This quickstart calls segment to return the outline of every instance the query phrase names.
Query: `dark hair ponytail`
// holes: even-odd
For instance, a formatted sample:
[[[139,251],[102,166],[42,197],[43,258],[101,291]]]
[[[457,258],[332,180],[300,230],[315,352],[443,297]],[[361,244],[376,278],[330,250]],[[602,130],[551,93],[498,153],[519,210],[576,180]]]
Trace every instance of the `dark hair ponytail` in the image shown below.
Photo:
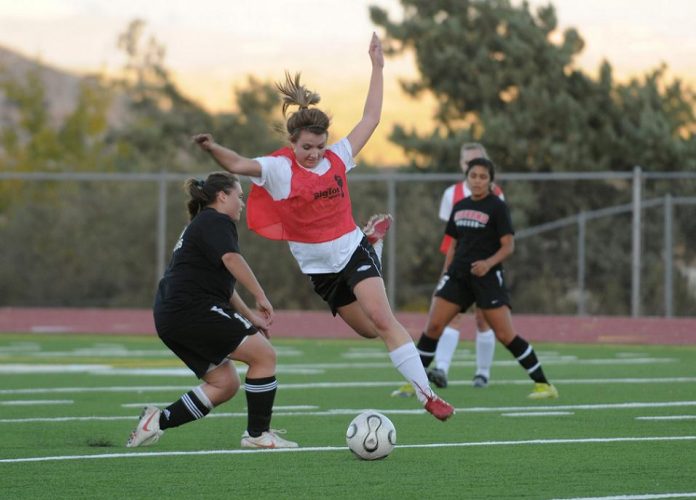
[[[300,83],[300,72],[293,75],[286,71],[285,76],[285,82],[275,84],[281,95],[283,116],[287,117],[286,128],[291,142],[296,142],[304,129],[318,135],[327,134],[330,124],[330,117],[320,109],[309,107],[319,103],[321,95],[308,89]],[[287,116],[287,111],[290,106],[296,106],[300,109]]]
[[[204,208],[215,202],[218,192],[223,191],[228,194],[239,182],[238,177],[228,172],[213,172],[205,180],[190,178],[185,181],[184,188],[190,198],[187,204],[190,220],[191,220]]]

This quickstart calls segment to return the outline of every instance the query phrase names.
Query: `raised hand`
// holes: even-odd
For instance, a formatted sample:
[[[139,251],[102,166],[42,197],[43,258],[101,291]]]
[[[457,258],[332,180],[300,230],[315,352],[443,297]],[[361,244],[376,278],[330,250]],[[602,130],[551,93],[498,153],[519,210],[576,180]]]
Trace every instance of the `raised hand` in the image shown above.
[[[373,32],[370,43],[369,50],[369,54],[373,65],[382,68],[384,65],[384,59],[381,42],[375,32]]]
[[[198,134],[193,137],[193,142],[199,146],[199,147],[205,151],[209,151],[215,143],[212,135],[207,133]]]

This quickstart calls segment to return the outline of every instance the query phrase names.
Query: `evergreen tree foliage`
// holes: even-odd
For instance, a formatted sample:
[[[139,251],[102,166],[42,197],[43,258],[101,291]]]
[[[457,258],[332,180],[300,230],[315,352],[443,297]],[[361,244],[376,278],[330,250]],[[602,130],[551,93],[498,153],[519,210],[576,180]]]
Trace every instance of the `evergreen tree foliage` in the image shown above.
[[[665,65],[624,83],[615,81],[610,62],[603,62],[595,79],[577,67],[575,60],[585,45],[580,33],[571,27],[560,33],[555,8],[550,4],[532,11],[528,3],[514,4],[508,0],[401,0],[403,15],[395,22],[381,7],[370,7],[371,19],[386,32],[385,46],[387,55],[413,54],[419,76],[401,84],[404,91],[415,99],[430,92],[438,104],[433,111],[434,129],[424,134],[395,125],[390,137],[409,155],[411,170],[457,172],[460,143],[471,141],[482,142],[503,172],[630,171],[637,165],[648,171],[696,170],[696,124],[694,91],[677,79],[668,82]],[[631,201],[631,182],[569,182],[503,183],[517,229],[558,219],[577,213]],[[594,303],[610,307],[612,312],[624,314],[630,278],[630,227],[617,219],[592,222],[588,238],[590,281],[597,296]],[[568,258],[564,255],[567,239],[559,238],[559,231],[536,236],[533,249],[526,244],[518,245],[517,262],[535,254],[546,256],[539,264],[513,270],[516,283],[524,283],[524,294],[517,294],[518,304],[538,310],[563,308],[568,298],[561,296],[541,298],[539,290],[561,290],[568,279]],[[645,184],[644,197],[694,193],[694,182]],[[435,213],[409,213],[409,220],[417,227],[431,223]],[[645,228],[644,239],[652,241],[662,237],[660,224]],[[656,276],[648,277],[646,289],[655,291],[659,285]],[[608,276],[623,285],[614,290],[604,282]],[[680,265],[693,265],[693,252]],[[690,234],[696,234],[694,223],[687,223]],[[411,272],[403,266],[399,274]]]

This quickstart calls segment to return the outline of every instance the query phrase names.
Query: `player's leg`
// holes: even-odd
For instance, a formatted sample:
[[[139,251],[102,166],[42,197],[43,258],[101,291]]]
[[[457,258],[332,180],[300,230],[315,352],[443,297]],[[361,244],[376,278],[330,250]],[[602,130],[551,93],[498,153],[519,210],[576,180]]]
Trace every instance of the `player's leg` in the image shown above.
[[[478,307],[475,311],[476,333],[476,371],[473,380],[473,386],[479,388],[487,386],[490,379],[490,372],[493,361],[495,351],[496,339],[495,334],[486,321],[484,315]]]
[[[430,365],[434,358],[439,344],[439,340],[445,327],[460,311],[460,306],[438,296],[434,296],[432,300],[425,331],[421,335],[416,346],[422,365],[426,368]],[[392,392],[392,397],[407,397],[411,395],[411,391],[408,386],[403,386]]]
[[[417,345],[424,366],[428,367],[435,357],[437,349],[442,336],[445,329],[460,312],[461,308],[458,304],[444,298],[435,295],[432,300],[425,330],[421,336]]]
[[[418,342],[418,348],[425,366],[428,366],[436,354],[444,331],[460,312],[467,309],[474,302],[474,295],[466,281],[449,275],[445,273],[440,279],[436,287],[431,304],[426,327]],[[451,337],[454,335],[450,335],[450,351],[448,355],[450,361],[457,344],[452,346]],[[443,381],[441,376],[437,386],[446,386],[446,374]],[[435,377],[439,373],[435,372],[430,374],[431,380]]]
[[[446,420],[455,411],[449,404],[437,397],[430,387],[425,370],[413,340],[405,329],[396,319],[389,304],[381,277],[370,277],[361,280],[353,287],[353,291],[362,312],[374,326],[375,330],[386,346],[393,364],[406,380],[410,382],[415,388],[417,398],[424,404],[426,409],[440,420]],[[341,307],[338,312],[343,317],[347,311]],[[349,313],[356,314],[356,309],[351,309]]]
[[[239,385],[239,378],[227,359],[203,376],[209,380],[185,393],[178,399],[162,410],[154,406],[148,406],[144,408],[137,426],[130,435],[126,447],[148,446],[157,442],[166,429],[177,427],[202,418],[208,414],[216,405],[210,398],[208,394],[213,394],[219,398],[220,403],[232,397]]]
[[[185,394],[178,400],[163,410],[159,425],[162,430],[177,427],[204,417],[215,407],[231,399],[237,392],[240,386],[240,380],[234,365],[229,362],[229,356],[256,333],[256,328],[247,320],[232,309],[215,305],[203,307],[197,311],[191,311],[192,319],[177,326],[175,332],[163,340],[192,370],[204,383]]]
[[[219,392],[215,392],[207,381],[184,394],[177,400],[162,410],[154,406],[146,406],[141,414],[137,427],[131,432],[126,447],[148,446],[157,442],[166,429],[173,428],[204,417],[213,409],[216,403],[211,400],[211,396],[221,402],[232,397],[236,391],[234,384],[235,376],[237,381],[236,387],[239,388],[238,376],[227,372],[233,369],[223,354],[214,363],[207,357],[193,350],[188,342],[171,337],[161,337],[163,341],[199,378],[203,379],[209,372],[217,387],[223,388]]]
[[[155,443],[166,429],[177,427],[204,417],[216,406],[232,398],[240,387],[239,377],[228,357],[248,336],[254,334],[256,330],[253,325],[230,308],[206,305],[198,308],[183,310],[173,314],[154,314],[158,333],[163,343],[186,364],[203,383],[184,394],[177,400],[162,410],[153,406],[146,407],[135,430],[130,434],[127,447],[142,446]]]
[[[283,439],[270,425],[275,397],[277,391],[276,368],[276,353],[269,341],[260,332],[248,337],[230,356],[233,360],[238,360],[248,365],[244,386],[246,396],[248,417],[247,428],[242,436],[241,445],[245,447],[256,448],[297,448],[297,443]]]
[[[506,347],[535,383],[534,391],[528,395],[530,399],[558,398],[558,390],[547,380],[541,365],[533,348],[525,339],[516,334],[512,324],[510,309],[507,305],[490,309],[482,309],[483,315],[494,331],[497,339]]]
[[[447,379],[450,366],[459,341],[459,327],[461,320],[461,314],[457,314],[453,320],[445,327],[438,341],[434,358],[434,367],[428,371],[429,380],[434,383],[437,387],[446,388],[448,383]]]
[[[180,426],[204,417],[215,407],[231,399],[237,392],[240,386],[240,379],[234,366],[226,356],[216,364],[208,361],[208,369],[204,372],[197,372],[203,383],[184,394],[176,401],[163,409],[159,421],[159,426],[162,431]]]
[[[367,338],[375,338],[380,337],[375,325],[365,313],[356,299],[351,303],[337,308],[337,314],[357,333],[361,336]]]

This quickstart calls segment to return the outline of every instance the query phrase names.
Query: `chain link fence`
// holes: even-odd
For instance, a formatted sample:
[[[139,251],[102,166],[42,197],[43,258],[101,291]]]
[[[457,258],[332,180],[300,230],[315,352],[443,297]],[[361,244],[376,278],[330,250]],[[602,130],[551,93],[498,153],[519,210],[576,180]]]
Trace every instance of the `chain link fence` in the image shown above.
[[[696,308],[696,172],[647,172],[637,167],[631,172],[507,173],[499,176],[516,228],[516,252],[505,265],[516,313],[695,316]],[[182,182],[190,176],[204,177],[207,173],[190,174],[82,173],[22,173],[0,172],[0,306],[150,307],[155,286],[167,262],[172,247],[187,220]],[[396,220],[386,239],[383,259],[387,292],[396,310],[426,311],[444,259],[438,250],[444,226],[437,216],[442,191],[451,183],[461,180],[460,174],[390,173],[349,175],[355,219],[360,225],[374,212],[391,212]],[[242,251],[278,309],[325,309],[306,278],[299,271],[285,244],[264,240],[245,230],[239,231]]]

